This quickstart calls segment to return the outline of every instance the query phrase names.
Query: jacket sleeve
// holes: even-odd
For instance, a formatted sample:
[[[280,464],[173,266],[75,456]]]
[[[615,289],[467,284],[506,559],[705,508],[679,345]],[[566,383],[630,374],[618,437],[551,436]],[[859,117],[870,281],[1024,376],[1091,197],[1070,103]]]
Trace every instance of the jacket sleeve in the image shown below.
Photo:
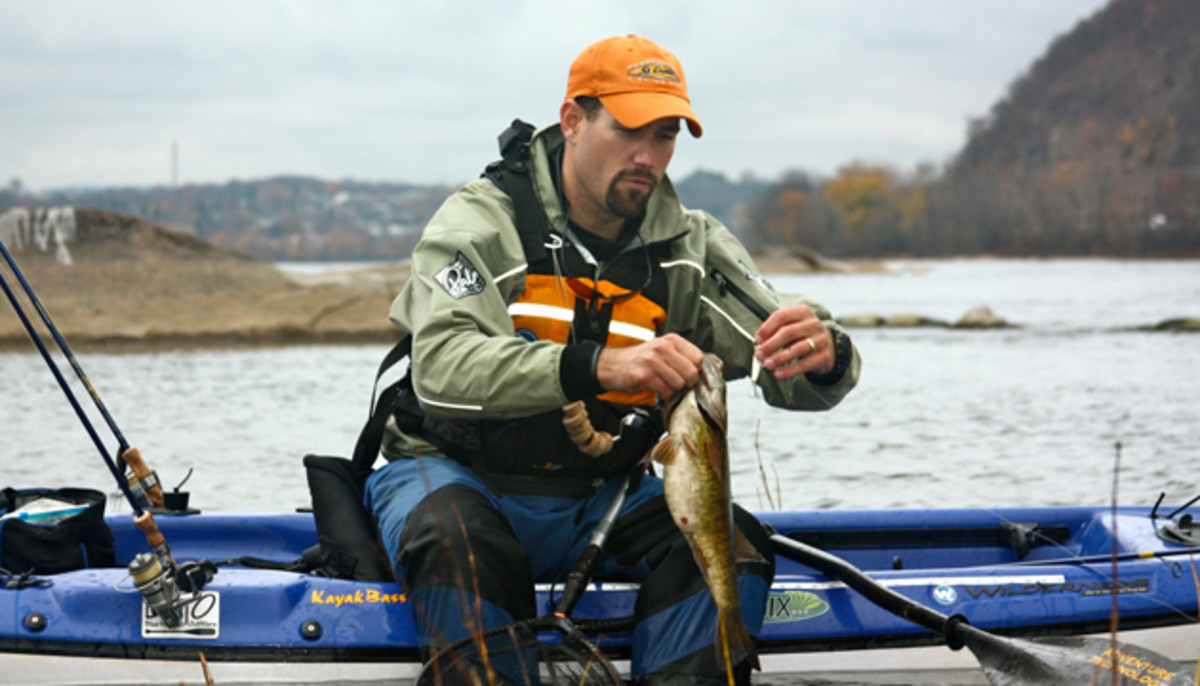
[[[413,254],[413,275],[390,309],[391,321],[413,335],[412,361],[415,391],[424,410],[433,415],[476,419],[524,416],[558,408],[567,402],[558,379],[564,346],[548,341],[531,342],[515,335],[507,304],[523,289],[526,263],[513,223],[511,201],[487,181],[477,181],[452,196],[431,220]]]
[[[740,242],[721,224],[706,214],[694,213],[691,220],[702,223],[706,238],[706,265],[702,282],[698,329],[701,347],[719,354],[726,363],[727,376],[732,379],[745,377],[757,370],[754,383],[760,387],[769,405],[789,409],[820,410],[835,406],[857,383],[861,362],[858,350],[854,350],[849,368],[839,378],[815,380],[807,374],[783,381],[777,380],[769,370],[761,369],[753,361],[755,332],[770,313],[784,306],[807,305],[828,328],[835,331],[840,329],[829,310],[817,301],[802,295],[779,295],[760,274],[754,262]]]

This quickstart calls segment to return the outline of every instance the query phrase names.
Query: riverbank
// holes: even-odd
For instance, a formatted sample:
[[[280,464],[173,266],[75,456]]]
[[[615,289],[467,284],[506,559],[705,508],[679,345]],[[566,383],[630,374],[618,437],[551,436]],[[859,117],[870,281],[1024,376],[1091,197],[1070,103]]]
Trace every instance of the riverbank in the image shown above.
[[[329,342],[371,342],[395,340],[396,332],[386,319],[388,306],[409,275],[406,263],[365,270],[351,270],[341,276],[288,274],[274,266],[130,216],[92,210],[75,210],[70,225],[31,226],[5,237],[6,245],[57,327],[73,346],[82,348],[131,349],[285,344]],[[17,316],[1,316],[0,321],[0,349],[28,348],[27,334]],[[6,264],[0,272],[14,291],[21,288]],[[20,301],[30,319],[37,321],[36,311],[22,295]]]
[[[30,215],[21,224],[12,223],[1,237],[59,330],[74,348],[123,351],[130,350],[336,343],[373,343],[395,341],[398,331],[387,321],[387,309],[410,275],[408,261],[332,271],[285,271],[245,255],[221,248],[129,215],[89,209],[61,208]],[[755,257],[764,273],[885,271],[886,265],[876,262],[837,262],[806,251],[773,250]],[[28,349],[27,333],[16,316],[0,316],[0,349]],[[1,272],[14,291],[21,291],[17,280],[5,265]],[[35,322],[37,312],[22,295],[22,306]]]
[[[398,333],[385,316],[392,301],[410,276],[408,261],[359,267],[345,266],[332,270],[287,270],[127,215],[96,210],[61,208],[65,211],[32,216],[29,222],[2,232],[3,240],[63,336],[77,349],[115,351],[268,346],[333,343],[369,344],[395,342]],[[803,249],[776,248],[753,255],[760,270],[769,276],[807,274],[905,274],[922,271],[919,266],[898,266],[880,261],[837,261]],[[836,312],[849,327],[904,327],[1008,328],[1007,313],[972,318],[965,309],[961,319],[946,320],[915,313]],[[0,315],[0,350],[30,350],[27,333],[16,315]],[[1185,318],[1144,323],[1145,327],[1189,332],[1200,329],[1200,319]],[[32,305],[21,295],[22,307],[49,341]],[[21,291],[17,280],[4,264],[0,272],[14,291]]]

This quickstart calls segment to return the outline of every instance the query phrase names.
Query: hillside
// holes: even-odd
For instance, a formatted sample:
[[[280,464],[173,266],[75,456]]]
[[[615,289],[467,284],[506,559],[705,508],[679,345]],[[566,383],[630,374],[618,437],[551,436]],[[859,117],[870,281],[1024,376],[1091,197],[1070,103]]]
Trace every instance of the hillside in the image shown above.
[[[972,123],[968,141],[934,191],[943,224],[974,226],[979,250],[1028,254],[1189,254],[1200,248],[1197,232],[1200,227],[1200,9],[1194,0],[1113,0],[1107,7],[1060,38],[1020,77],[987,116]]]
[[[989,116],[973,123],[971,136],[953,166],[956,174],[986,168],[1028,172],[1068,162],[1099,158],[1141,169],[1191,167],[1200,164],[1200,7],[1192,0],[1115,0],[1103,10],[1054,42],[1043,56],[1010,86],[1009,94],[995,105]]]
[[[36,211],[20,222],[15,212],[6,213],[0,223],[0,236],[62,333],[75,345],[171,345],[391,340],[397,335],[385,318],[388,306],[407,276],[407,265],[304,279],[287,275],[271,265],[127,215],[96,210],[64,208],[56,212]],[[0,346],[28,347],[25,332],[16,316],[0,316]],[[15,291],[20,287],[5,264],[0,273]],[[24,302],[28,316],[36,321],[36,311]]]

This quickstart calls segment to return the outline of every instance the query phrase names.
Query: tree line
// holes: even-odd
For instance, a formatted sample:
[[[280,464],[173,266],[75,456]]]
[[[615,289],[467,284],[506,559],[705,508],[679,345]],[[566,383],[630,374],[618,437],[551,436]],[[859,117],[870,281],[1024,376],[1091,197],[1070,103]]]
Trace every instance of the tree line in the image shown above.
[[[886,166],[857,162],[843,166],[831,179],[798,172],[786,174],[750,203],[740,232],[755,247],[774,245],[803,246],[831,256],[856,257],[919,256],[937,257],[980,254],[1011,256],[1100,255],[1121,256],[1200,256],[1200,167],[1166,169],[1132,174],[1119,161],[1099,156],[1087,162],[1066,162],[1035,170],[985,169],[966,174],[937,176],[930,165],[906,175]]]

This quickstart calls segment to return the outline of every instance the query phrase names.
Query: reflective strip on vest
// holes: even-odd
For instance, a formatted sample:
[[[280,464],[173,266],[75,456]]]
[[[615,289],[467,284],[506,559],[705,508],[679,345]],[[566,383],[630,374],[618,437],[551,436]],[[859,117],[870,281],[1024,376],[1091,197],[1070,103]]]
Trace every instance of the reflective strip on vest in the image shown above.
[[[563,344],[570,340],[570,329],[574,320],[576,303],[586,300],[576,289],[593,289],[590,279],[575,279],[575,288],[567,283],[567,279],[549,275],[528,274],[526,278],[525,291],[508,308],[515,330],[538,340],[548,340]],[[656,336],[656,332],[666,319],[665,309],[645,296],[630,291],[601,279],[598,290],[606,301],[613,300],[611,318],[606,336],[606,345],[612,347],[627,347],[651,340]],[[602,400],[629,405],[654,405],[654,395],[649,392],[633,394],[610,392],[599,396]]]

